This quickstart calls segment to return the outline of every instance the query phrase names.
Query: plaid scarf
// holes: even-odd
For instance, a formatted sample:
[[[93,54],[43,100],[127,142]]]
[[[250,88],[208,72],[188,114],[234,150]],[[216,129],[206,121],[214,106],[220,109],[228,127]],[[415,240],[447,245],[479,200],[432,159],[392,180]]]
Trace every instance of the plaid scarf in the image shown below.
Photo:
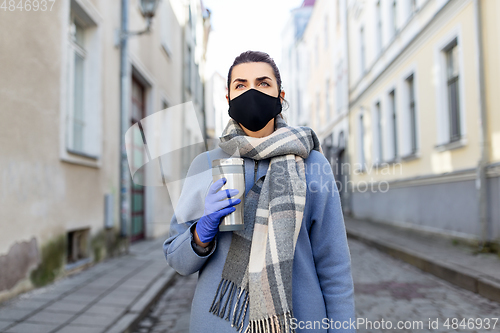
[[[236,121],[230,119],[220,138],[220,148],[234,157],[246,157],[256,160],[271,158],[266,175],[258,179],[245,198],[244,205],[244,230],[232,232],[232,239],[220,282],[210,310],[214,314],[229,321],[231,316],[231,326],[242,332],[246,311],[249,309],[249,323],[246,332],[294,332],[290,326],[293,315],[292,298],[292,278],[293,262],[296,243],[301,226],[306,196],[306,182],[303,158],[307,158],[312,149],[322,152],[319,141],[313,130],[307,127],[290,127],[280,116],[275,118],[276,130],[271,134],[262,138],[247,137]]]

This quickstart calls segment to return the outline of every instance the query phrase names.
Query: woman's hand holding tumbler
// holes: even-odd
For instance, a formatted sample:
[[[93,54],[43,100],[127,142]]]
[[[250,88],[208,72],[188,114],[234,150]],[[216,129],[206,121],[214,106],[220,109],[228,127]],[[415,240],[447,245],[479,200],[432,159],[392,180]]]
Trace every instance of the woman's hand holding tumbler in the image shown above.
[[[195,240],[198,245],[205,246],[214,238],[218,231],[219,225],[221,221],[221,218],[233,212],[236,208],[232,206],[240,203],[242,199],[230,199],[240,192],[236,189],[229,189],[220,191],[221,187],[227,182],[226,178],[221,178],[212,184],[205,199],[205,204],[204,215],[199,219],[195,228]],[[202,244],[197,241],[197,237],[199,240]]]

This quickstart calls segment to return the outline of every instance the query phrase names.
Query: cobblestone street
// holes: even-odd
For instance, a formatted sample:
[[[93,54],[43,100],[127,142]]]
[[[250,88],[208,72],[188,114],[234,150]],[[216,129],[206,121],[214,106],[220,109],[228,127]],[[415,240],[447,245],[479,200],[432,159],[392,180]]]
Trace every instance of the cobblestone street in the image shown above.
[[[198,273],[187,276],[182,276],[177,274],[173,283],[159,299],[159,300],[150,310],[148,314],[140,323],[134,332],[137,333],[158,333],[162,332],[175,333],[189,333],[189,327],[190,309],[196,285]]]
[[[393,329],[367,329],[362,325],[358,327],[358,332],[500,332],[500,320],[496,324],[496,328],[487,330],[481,329],[476,330],[467,328],[455,330],[450,327],[446,328],[444,324],[447,318],[455,318],[459,318],[459,323],[464,318],[496,318],[500,317],[500,304],[486,299],[477,294],[462,289],[429,274],[423,272],[408,264],[393,258],[359,242],[349,239],[355,288],[357,317],[372,321],[379,321],[383,319],[392,323]],[[399,321],[412,321],[406,327],[413,326],[413,320],[418,324],[421,320],[424,327],[409,329],[395,329]],[[429,329],[429,318],[433,321],[438,320],[438,329]],[[484,327],[487,320],[478,320]]]
[[[410,265],[395,259],[355,240],[349,240],[356,297],[356,307],[358,320],[372,321],[372,329],[366,324],[358,325],[358,332],[500,332],[500,319],[495,328],[484,329],[488,322],[491,327],[494,323],[493,318],[500,318],[500,304],[486,299],[474,293],[464,290],[421,271]],[[196,283],[197,273],[188,277],[178,276],[173,284],[137,328],[136,333],[162,332],[175,333],[187,333],[189,329],[189,310]],[[474,325],[482,324],[483,329],[471,329],[458,325],[457,331],[452,328],[452,318],[458,318],[460,323],[463,318],[475,318]],[[432,322],[439,324],[436,329],[429,329],[429,317]],[[402,325],[406,325],[407,329],[397,329],[398,321]],[[449,317],[449,328],[444,325]]]

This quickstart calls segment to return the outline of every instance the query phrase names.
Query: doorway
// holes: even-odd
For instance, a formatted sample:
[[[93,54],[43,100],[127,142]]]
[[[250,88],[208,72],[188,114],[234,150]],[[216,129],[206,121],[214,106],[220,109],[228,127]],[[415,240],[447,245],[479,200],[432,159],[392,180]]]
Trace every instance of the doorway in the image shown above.
[[[130,195],[131,221],[130,240],[133,242],[145,238],[145,187],[134,183],[131,177],[130,180]],[[145,88],[133,75],[132,77],[131,111],[130,126],[131,126],[137,123],[145,117]],[[146,158],[144,155],[144,142],[141,134],[137,132],[133,139],[132,150],[132,162],[139,167],[143,165]],[[135,177],[143,184],[145,175],[143,167],[137,170]],[[139,122],[140,131],[142,134],[142,128]]]
[[[345,169],[346,165],[345,146],[345,142],[344,133],[340,132],[336,149],[336,159],[335,174],[334,174],[339,192],[342,207],[345,209],[347,206],[347,178],[349,175],[349,168]]]

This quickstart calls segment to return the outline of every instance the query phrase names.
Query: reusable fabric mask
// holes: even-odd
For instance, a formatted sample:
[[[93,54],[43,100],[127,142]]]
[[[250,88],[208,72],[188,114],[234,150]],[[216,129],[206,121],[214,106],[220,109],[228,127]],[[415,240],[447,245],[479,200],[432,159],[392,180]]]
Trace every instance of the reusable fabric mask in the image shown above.
[[[265,127],[267,123],[281,112],[282,108],[279,97],[274,97],[255,89],[249,89],[249,90],[229,101],[229,108],[228,112],[230,117],[251,131],[258,131]]]

